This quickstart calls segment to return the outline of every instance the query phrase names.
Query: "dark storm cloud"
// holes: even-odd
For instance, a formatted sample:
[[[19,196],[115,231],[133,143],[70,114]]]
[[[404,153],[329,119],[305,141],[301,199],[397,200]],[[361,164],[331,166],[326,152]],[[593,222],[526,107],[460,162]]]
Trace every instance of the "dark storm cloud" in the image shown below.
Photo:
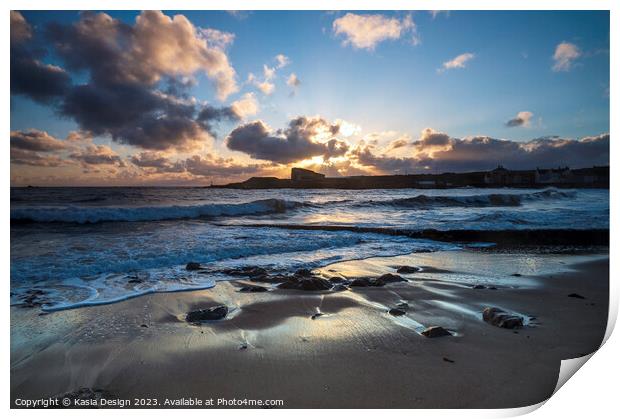
[[[280,163],[288,163],[309,158],[316,156],[333,157],[345,154],[348,149],[348,144],[333,137],[339,133],[339,124],[331,124],[322,118],[318,117],[311,118],[302,116],[291,120],[288,127],[284,130],[273,131],[262,121],[255,121],[235,128],[227,138],[227,145],[229,149],[243,152],[254,158]]]
[[[200,147],[214,135],[214,124],[224,119],[238,119],[230,107],[218,108],[209,105],[204,108],[186,93],[194,82],[191,76],[200,70],[215,82],[217,96],[224,98],[236,90],[235,75],[221,44],[210,38],[214,32],[200,32],[182,14],[171,18],[160,12],[146,11],[137,16],[135,25],[129,25],[102,13],[83,12],[79,20],[71,24],[50,23],[46,31],[46,37],[68,70],[88,74],[88,82],[72,86],[69,75],[63,68],[42,63],[39,59],[45,54],[45,49],[25,48],[33,34],[31,28],[21,15],[11,14],[12,33],[11,52],[11,93],[24,94],[40,102],[53,102],[60,114],[76,121],[81,129],[96,135],[109,135],[114,141],[150,150],[180,149],[187,150]],[[217,32],[219,38],[229,34]]]
[[[540,138],[525,142],[518,142],[482,136],[460,139],[450,138],[439,141],[427,141],[423,132],[422,140],[415,142],[417,153],[409,157],[395,157],[377,154],[371,146],[358,146],[351,154],[360,164],[388,172],[419,171],[457,172],[464,171],[489,170],[500,164],[510,169],[533,169],[537,167],[547,167],[567,166],[575,168],[609,164],[609,133],[577,140],[554,138]],[[437,143],[445,143],[442,148],[437,149]]]
[[[10,67],[11,93],[23,95],[41,103],[48,103],[65,94],[70,87],[71,81],[69,74],[59,67],[43,63],[39,61],[45,56],[46,51],[36,46],[32,38],[33,34],[31,27],[19,12],[11,10]]]

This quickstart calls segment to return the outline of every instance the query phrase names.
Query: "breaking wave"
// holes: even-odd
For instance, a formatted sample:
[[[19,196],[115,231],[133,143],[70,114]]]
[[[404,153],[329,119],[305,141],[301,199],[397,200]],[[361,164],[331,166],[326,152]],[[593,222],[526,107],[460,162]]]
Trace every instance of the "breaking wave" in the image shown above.
[[[275,213],[281,213],[306,205],[300,202],[277,199],[265,199],[246,203],[232,204],[217,204],[160,206],[142,207],[86,207],[74,206],[17,208],[11,210],[11,222],[60,222],[84,224],[111,221],[157,221],[183,219],[205,218],[223,216],[234,216],[261,215]]]
[[[547,189],[542,191],[522,194],[485,194],[465,196],[435,196],[419,195],[408,198],[401,198],[384,201],[369,201],[357,205],[375,205],[414,208],[443,207],[514,207],[521,206],[524,201],[532,201],[569,198],[576,196],[574,191],[562,191],[555,189]]]

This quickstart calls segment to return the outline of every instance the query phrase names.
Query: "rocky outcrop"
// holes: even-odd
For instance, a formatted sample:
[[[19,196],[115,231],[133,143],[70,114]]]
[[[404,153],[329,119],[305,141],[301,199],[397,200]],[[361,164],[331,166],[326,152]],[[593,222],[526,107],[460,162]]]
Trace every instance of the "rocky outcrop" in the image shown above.
[[[188,262],[186,266],[186,270],[190,271],[194,271],[201,270],[202,268],[200,264],[201,263],[193,262]]]
[[[240,287],[239,292],[253,293],[260,292],[267,292],[268,290],[267,288],[260,286],[245,286],[241,288]]]
[[[402,282],[407,282],[407,280],[398,275],[387,273],[377,278],[377,280],[387,284],[387,283]]]
[[[442,327],[438,326],[431,326],[433,327],[429,327],[422,332],[420,333],[424,336],[429,338],[433,338],[447,336],[451,336],[451,333],[447,330]]]
[[[396,272],[400,274],[412,274],[420,271],[421,270],[419,267],[411,266],[405,266],[407,265],[398,267],[398,268]]]
[[[519,316],[512,314],[506,312],[498,308],[494,307],[486,307],[483,312],[483,320],[488,323],[494,326],[502,328],[510,329],[514,329],[523,327],[523,318]]]
[[[333,286],[328,280],[318,277],[301,277],[291,276],[287,281],[280,284],[277,288],[284,289],[291,289],[307,291],[319,291],[330,290]]]
[[[228,308],[225,306],[218,306],[210,308],[192,311],[187,313],[186,317],[186,321],[190,323],[200,323],[204,321],[208,321],[219,320],[225,318],[228,313]]]

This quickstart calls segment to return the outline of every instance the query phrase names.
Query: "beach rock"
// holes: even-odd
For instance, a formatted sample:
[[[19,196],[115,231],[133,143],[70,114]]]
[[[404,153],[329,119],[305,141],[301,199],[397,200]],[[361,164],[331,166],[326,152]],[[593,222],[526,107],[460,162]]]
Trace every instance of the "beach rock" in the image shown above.
[[[294,275],[298,277],[308,277],[312,276],[312,274],[311,270],[303,268],[297,270]]]
[[[187,313],[186,317],[186,321],[190,323],[199,323],[203,321],[207,321],[218,320],[225,318],[228,313],[228,308],[225,306],[218,306],[210,308],[197,310]]]
[[[387,273],[376,279],[385,283],[403,282],[407,282],[407,280],[398,275]]]
[[[332,291],[338,292],[345,291],[350,290],[348,289],[350,288],[343,284],[336,284],[332,289]]]
[[[511,329],[519,328],[523,326],[523,318],[519,316],[507,313],[498,308],[494,307],[486,307],[483,312],[483,320],[488,323],[497,327]]]
[[[420,271],[421,269],[417,267],[413,266],[408,266],[404,265],[406,266],[401,266],[398,268],[396,272],[402,274],[412,274]]]
[[[201,270],[202,268],[200,264],[201,263],[193,262],[188,262],[186,266],[186,270],[190,271],[194,271]]]
[[[521,277],[522,275],[518,273],[515,273],[511,275],[514,277]]]
[[[403,310],[398,308],[393,308],[389,310],[388,313],[393,316],[402,316],[406,314],[407,313]]]
[[[27,308],[32,308],[39,307],[42,305],[49,303],[49,302],[45,297],[48,293],[45,291],[37,289],[31,289],[25,293],[22,304],[20,304],[20,307]]]
[[[396,307],[402,310],[406,310],[406,309],[410,308],[409,304],[405,302],[402,302],[398,304],[397,303]]]
[[[421,334],[426,337],[431,338],[446,336],[451,336],[451,333],[442,327],[438,326],[433,326],[424,330]]]
[[[282,283],[278,285],[278,288],[285,289],[291,289],[307,291],[318,291],[329,290],[332,288],[332,284],[328,281],[322,278],[318,277],[311,277],[307,278],[292,278],[287,281]]]
[[[351,287],[366,287],[370,286],[369,284],[369,280],[366,278],[356,278],[358,279],[354,279],[349,285]]]
[[[268,290],[267,288],[260,286],[245,286],[241,288],[240,287],[239,292],[267,292]]]
[[[331,283],[340,284],[338,283],[343,283],[347,282],[345,278],[334,276],[328,279]]]
[[[369,286],[374,287],[381,287],[385,285],[387,283],[380,277],[378,278],[373,278],[369,279]]]
[[[479,284],[472,287],[474,289],[486,289],[487,287],[483,285],[482,285]]]
[[[316,313],[310,317],[312,318],[310,319],[314,320],[321,316],[325,315],[324,314],[319,312],[320,313]]]
[[[450,359],[446,357],[443,357],[443,361],[450,363],[454,363],[455,361]]]
[[[580,299],[585,299],[585,297],[579,294],[575,293],[572,293],[568,295],[568,297]]]
[[[141,324],[140,327],[144,328],[148,328],[148,325],[144,324]]]

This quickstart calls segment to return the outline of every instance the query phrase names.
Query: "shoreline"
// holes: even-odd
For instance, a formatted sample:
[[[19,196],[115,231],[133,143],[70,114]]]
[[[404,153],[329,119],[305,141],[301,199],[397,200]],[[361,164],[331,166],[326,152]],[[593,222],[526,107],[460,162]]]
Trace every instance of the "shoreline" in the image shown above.
[[[461,250],[339,262],[316,270],[322,273],[350,277],[368,276],[394,271],[393,266],[405,263],[425,267],[419,272],[404,275],[410,282],[336,292],[313,292],[279,289],[272,285],[240,279],[220,282],[208,290],[151,294],[109,305],[88,307],[40,315],[36,309],[11,308],[11,397],[38,398],[65,394],[84,387],[104,390],[119,398],[154,397],[158,399],[192,397],[283,399],[285,407],[421,407],[516,407],[537,403],[550,395],[555,387],[560,359],[584,355],[598,348],[606,327],[609,277],[608,256],[526,255],[489,253]],[[495,327],[477,318],[482,307],[490,304],[533,317],[532,325],[514,331]],[[187,323],[183,317],[188,311],[221,304],[231,307],[227,318],[198,326]],[[415,331],[415,325],[442,326],[457,333],[453,336],[426,338]],[[472,266],[498,288],[474,289],[465,268]],[[410,307],[404,316],[394,317],[385,310],[405,301]],[[495,269],[523,269],[519,276],[492,277]],[[240,293],[238,288],[247,285],[267,286],[270,292]],[[563,273],[529,274],[546,263]],[[582,299],[568,297],[572,292],[586,297]],[[565,267],[579,261],[574,270]],[[534,263],[533,271],[524,270]]]

